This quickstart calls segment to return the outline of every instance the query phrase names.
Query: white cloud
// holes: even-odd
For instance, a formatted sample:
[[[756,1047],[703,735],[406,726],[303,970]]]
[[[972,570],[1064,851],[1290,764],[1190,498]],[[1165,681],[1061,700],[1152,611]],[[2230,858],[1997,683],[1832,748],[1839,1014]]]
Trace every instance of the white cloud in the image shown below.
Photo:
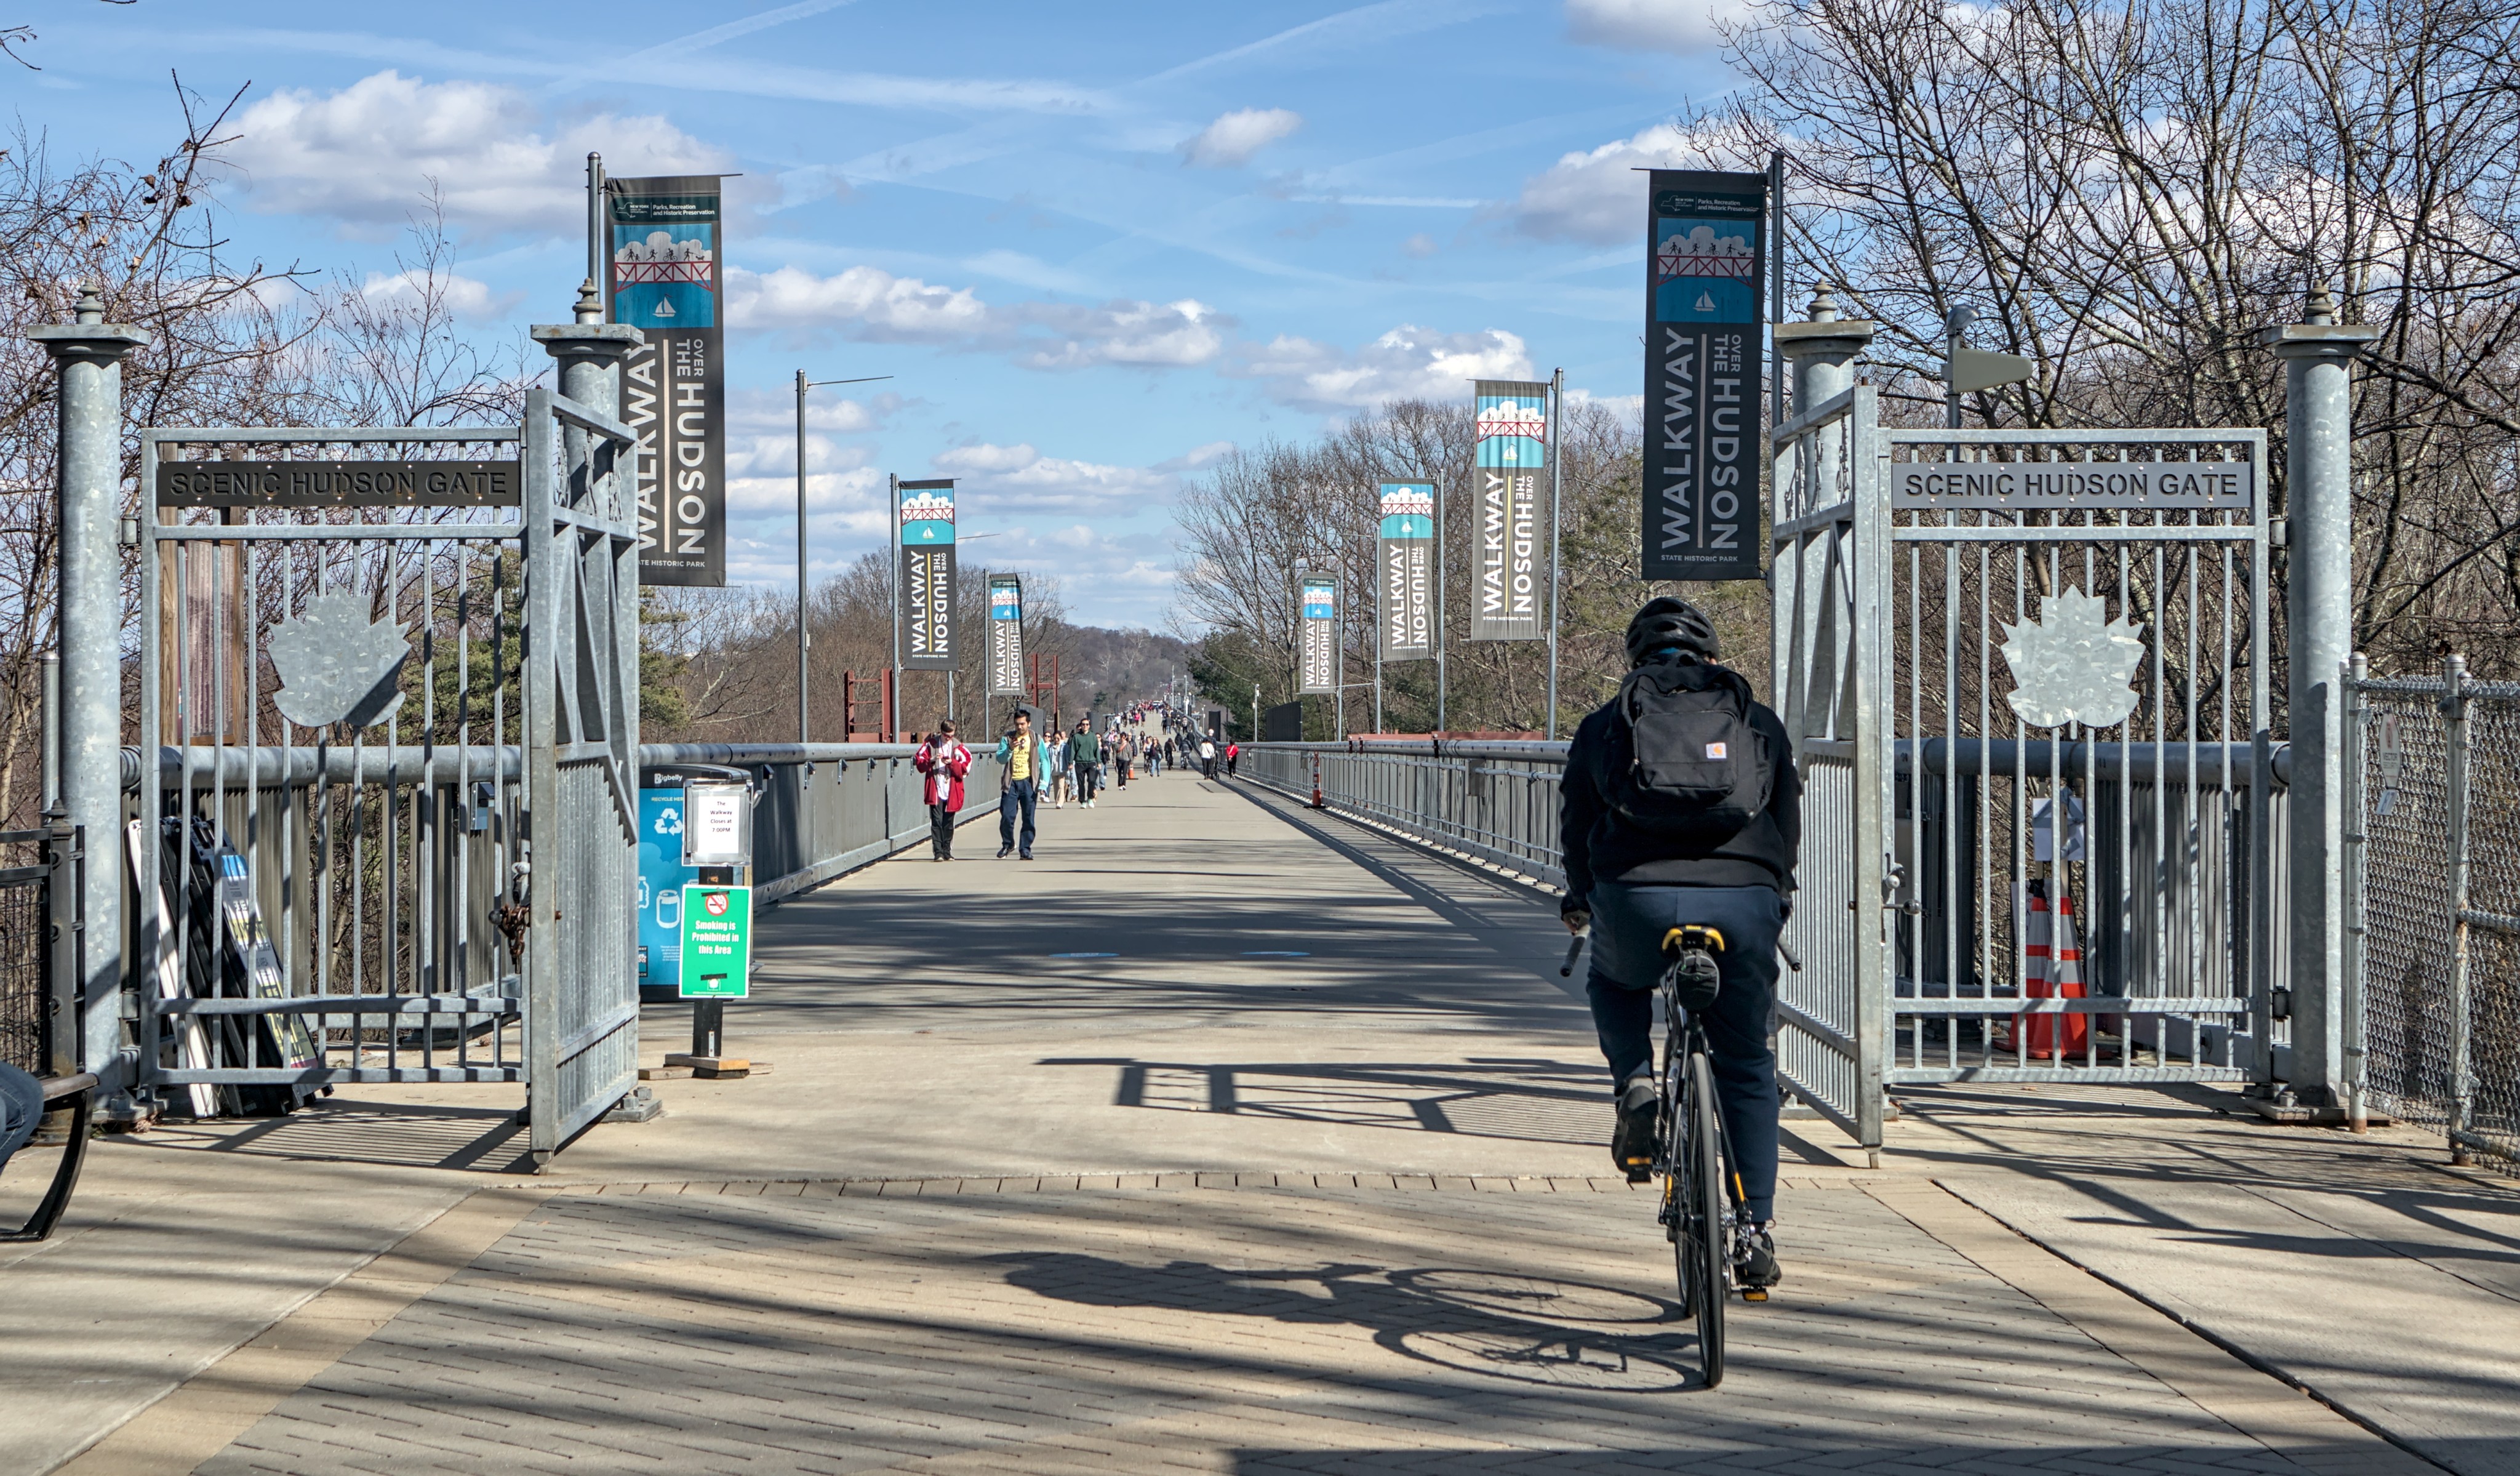
[[[1549,169],[1527,180],[1515,201],[1501,209],[1521,233],[1542,238],[1567,238],[1607,245],[1642,239],[1646,216],[1645,182],[1635,169],[1726,167],[1739,141],[1738,132],[1722,124],[1689,130],[1665,121],[1590,151],[1569,152]]]
[[[1249,346],[1240,356],[1238,374],[1269,381],[1274,397],[1295,404],[1325,409],[1366,407],[1404,396],[1453,400],[1468,394],[1468,381],[1476,379],[1529,379],[1533,368],[1523,341],[1512,333],[1495,329],[1450,334],[1403,324],[1352,352],[1294,336],[1281,336],[1265,346]]]
[[[598,115],[548,133],[540,108],[520,90],[479,81],[425,82],[388,69],[328,95],[287,88],[248,108],[228,154],[256,211],[330,216],[349,235],[388,235],[421,209],[433,181],[449,223],[493,231],[575,232],[584,217],[584,159],[600,149],[613,172],[625,175],[715,172],[727,165],[727,155],[689,136],[658,116]]]
[[[1217,356],[1225,346],[1217,311],[1192,299],[1168,303],[1117,300],[1095,307],[1033,303],[1022,310],[1023,319],[1057,336],[1050,344],[1028,337],[1026,342],[1035,345],[1019,361],[1032,368],[1073,368],[1108,364],[1177,367],[1200,364]]]
[[[1300,129],[1304,120],[1299,114],[1283,109],[1245,109],[1225,114],[1180,146],[1186,164],[1207,167],[1235,167],[1246,162],[1262,148]]]
[[[1042,513],[1068,515],[1125,513],[1167,501],[1179,484],[1175,473],[1152,468],[1133,468],[1043,456],[1029,443],[1008,446],[983,443],[941,451],[930,462],[938,472],[957,478],[968,490],[976,513],[1000,519]]]
[[[948,341],[980,335],[989,325],[990,311],[970,289],[949,289],[860,264],[826,278],[790,265],[763,275],[733,266],[727,272],[728,321],[732,327],[801,331],[841,327],[853,336],[885,341]]]
[[[970,288],[950,288],[858,264],[827,277],[790,265],[763,275],[737,266],[727,272],[730,326],[802,333],[835,329],[852,338],[891,342],[916,342],[1009,353],[1023,367],[1053,370],[1121,364],[1162,369],[1202,364],[1224,352],[1227,318],[1193,299],[1164,303],[1123,299],[1095,305],[1036,302],[992,307]]]
[[[1416,259],[1423,259],[1435,255],[1440,249],[1438,243],[1428,234],[1421,232],[1413,235],[1403,242],[1400,249],[1403,254]]]
[[[1565,0],[1569,37],[1576,41],[1625,49],[1638,48],[1687,54],[1707,50],[1722,43],[1721,26],[1746,20],[1752,8],[1748,0]]]
[[[829,388],[810,392],[807,402],[807,431],[835,435],[852,435],[879,431],[906,402],[900,394],[888,391],[861,398],[843,397]],[[737,433],[785,434],[792,441],[795,424],[793,388],[778,390],[738,390],[730,392],[729,423]]]
[[[460,320],[476,324],[504,320],[524,298],[523,292],[494,293],[485,283],[450,271],[437,277],[433,285],[444,308]],[[416,269],[390,275],[371,274],[361,289],[363,297],[382,303],[399,304],[406,301],[416,304],[432,283],[428,274]]]

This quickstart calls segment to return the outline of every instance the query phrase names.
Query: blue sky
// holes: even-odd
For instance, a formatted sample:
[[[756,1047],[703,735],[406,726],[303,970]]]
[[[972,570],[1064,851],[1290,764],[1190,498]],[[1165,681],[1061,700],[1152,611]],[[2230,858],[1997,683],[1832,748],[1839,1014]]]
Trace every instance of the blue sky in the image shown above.
[[[1668,119],[1728,87],[1714,27],[1740,0],[1387,0],[1374,4],[916,4],[823,0],[794,4],[368,4],[45,0],[22,5],[42,72],[5,72],[22,116],[67,152],[153,160],[178,133],[167,74],[220,97],[250,80],[221,199],[238,250],[322,269],[381,273],[434,177],[455,238],[468,331],[492,344],[562,316],[583,272],[583,156],[599,149],[615,174],[732,172],[727,247],[735,579],[793,580],[792,372],[824,379],[891,373],[889,384],[816,392],[807,464],[814,566],[829,573],[884,539],[883,475],[960,477],[967,560],[1056,572],[1077,619],[1163,627],[1177,542],[1168,509],[1182,483],[1230,446],[1295,438],[1394,394],[1468,395],[1471,377],[1541,377],[1563,365],[1576,392],[1635,400],[1644,165],[1694,165],[1703,152]]]

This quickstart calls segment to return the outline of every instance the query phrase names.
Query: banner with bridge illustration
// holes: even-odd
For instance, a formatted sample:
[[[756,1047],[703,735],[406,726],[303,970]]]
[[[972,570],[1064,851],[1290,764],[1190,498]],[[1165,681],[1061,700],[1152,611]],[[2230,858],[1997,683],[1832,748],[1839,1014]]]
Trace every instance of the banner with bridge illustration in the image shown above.
[[[1432,653],[1433,606],[1434,486],[1427,483],[1385,483],[1380,485],[1380,519],[1377,544],[1376,620],[1379,656],[1384,663],[1431,659]]]
[[[987,580],[989,605],[986,695],[995,696],[1028,696],[1022,646],[1022,600],[1019,577],[1011,575],[993,575]]]
[[[954,484],[953,479],[898,483],[896,508],[899,537],[898,605],[899,646],[904,669],[955,670],[954,628],[955,553]]]
[[[1476,437],[1472,478],[1474,559],[1468,639],[1475,641],[1525,641],[1546,639],[1547,625],[1538,522],[1538,495],[1550,453],[1550,386],[1545,383],[1479,381],[1474,383]]]
[[[1334,582],[1327,577],[1308,576],[1301,579],[1299,672],[1298,694],[1335,694],[1339,688],[1341,672]]]
[[[726,428],[723,354],[723,248],[719,175],[611,179],[605,183],[606,242],[610,262],[605,285],[608,320],[641,328],[645,341],[623,363],[621,420],[642,438],[631,464],[640,537],[640,582],[647,584],[718,587],[726,584]]]
[[[1754,579],[1762,577],[1761,468],[1767,175],[1656,169],[1649,172],[1648,266],[1641,575],[1647,579]]]

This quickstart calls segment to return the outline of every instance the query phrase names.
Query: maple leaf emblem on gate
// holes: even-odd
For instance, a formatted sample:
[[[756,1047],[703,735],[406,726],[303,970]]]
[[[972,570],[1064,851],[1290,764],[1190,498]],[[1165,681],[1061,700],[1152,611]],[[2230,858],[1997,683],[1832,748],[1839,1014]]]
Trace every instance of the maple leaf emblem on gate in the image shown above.
[[[283,684],[273,701],[283,715],[300,726],[321,727],[344,720],[355,729],[373,725],[393,714],[403,700],[397,682],[411,650],[401,625],[389,619],[372,620],[369,597],[349,591],[334,591],[308,597],[300,613],[272,630],[265,647]]]
[[[2003,628],[2002,652],[2017,685],[2006,701],[2027,724],[2053,729],[2071,720],[2101,728],[2122,721],[2138,701],[2130,681],[2145,651],[2140,626],[2127,620],[2109,622],[2104,601],[2067,586],[2044,601],[2040,620]]]

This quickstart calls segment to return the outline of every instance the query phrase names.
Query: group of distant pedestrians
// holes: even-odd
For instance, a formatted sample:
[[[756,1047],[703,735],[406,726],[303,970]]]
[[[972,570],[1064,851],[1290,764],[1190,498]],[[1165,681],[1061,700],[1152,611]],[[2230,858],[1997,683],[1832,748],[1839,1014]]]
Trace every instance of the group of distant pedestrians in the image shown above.
[[[1215,779],[1221,758],[1230,777],[1239,757],[1238,745],[1228,743],[1221,752],[1207,735],[1162,735],[1113,728],[1097,736],[1088,721],[1078,720],[1071,733],[1045,738],[1035,730],[1032,711],[1019,709],[1011,729],[998,742],[995,755],[1002,772],[999,856],[1032,860],[1038,803],[1046,795],[1054,808],[1063,808],[1070,799],[1090,809],[1108,782],[1125,789],[1142,763],[1149,779],[1184,762],[1195,762],[1206,777]],[[914,757],[914,767],[924,776],[924,800],[929,812],[932,859],[952,861],[956,820],[966,802],[965,780],[977,752],[961,742],[950,717],[928,734]]]

